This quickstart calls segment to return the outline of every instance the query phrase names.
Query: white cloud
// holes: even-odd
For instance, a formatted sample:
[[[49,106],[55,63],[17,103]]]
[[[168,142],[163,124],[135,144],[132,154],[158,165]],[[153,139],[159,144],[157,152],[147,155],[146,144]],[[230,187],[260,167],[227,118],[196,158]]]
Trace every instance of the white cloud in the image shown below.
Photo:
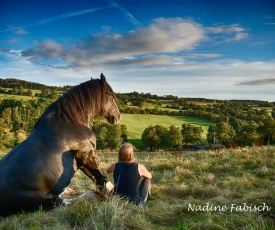
[[[105,61],[123,58],[123,57],[131,55],[131,56],[138,55],[146,55],[150,53],[169,53],[178,52],[184,50],[192,50],[201,39],[203,39],[203,31],[200,25],[191,21],[187,21],[182,19],[165,19],[161,18],[154,21],[149,27],[139,28],[133,31],[131,31],[123,35],[106,35],[98,34],[82,41],[77,45],[71,49],[69,59],[74,60],[85,59],[86,61],[90,59],[94,62],[94,57],[97,57],[101,61]]]
[[[31,49],[22,52],[22,55],[26,57],[31,56],[40,56],[47,59],[50,58],[61,58],[65,56],[66,55],[66,51],[64,46],[55,42],[56,41],[50,40],[45,40],[41,43],[40,43],[36,41],[33,43],[35,44],[37,48],[35,49]]]
[[[117,63],[121,64],[125,57],[131,56],[135,56],[135,60],[141,58],[140,63],[146,59],[152,61],[147,57],[153,54],[158,54],[162,56],[158,59],[163,61],[163,54],[168,53],[172,54],[177,52],[193,50],[204,38],[204,31],[201,25],[190,20],[185,20],[180,18],[168,19],[160,18],[155,20],[151,25],[133,30],[121,35],[119,34],[110,35],[102,34],[97,34],[80,41],[74,46],[67,49],[62,45],[50,40],[45,40],[41,43],[35,42],[36,49],[30,49],[22,53],[25,56],[40,56],[44,58],[56,58],[58,57],[77,66],[92,68],[93,66],[113,64]]]
[[[237,33],[235,39],[237,41],[245,39],[248,37],[248,33]]]
[[[222,54],[201,54],[190,53],[206,41],[212,40],[218,44],[229,42],[237,42],[243,40],[248,37],[246,30],[237,24],[229,25],[221,25],[205,28],[201,25],[193,21],[180,18],[159,18],[154,20],[151,24],[146,27],[141,27],[123,34],[95,34],[85,39],[81,40],[72,47],[66,47],[51,40],[46,40],[34,43],[37,47],[23,52],[23,56],[35,56],[45,58],[58,58],[76,67],[92,68],[102,66],[112,67],[122,65],[132,65],[136,64],[140,65],[161,64],[166,61],[175,63],[177,58],[216,58],[222,56]],[[187,53],[182,56],[181,52]]]
[[[241,27],[241,26],[237,24],[233,24],[231,25],[220,25],[211,27],[207,27],[206,30],[208,32],[214,34],[228,34],[244,32],[246,29]]]
[[[237,24],[234,24],[230,25],[221,25],[210,27],[205,28],[206,33],[211,37],[212,41],[219,43],[226,43],[231,42],[245,40],[247,37],[248,39],[248,33],[246,33],[247,29],[244,28]]]
[[[275,96],[274,87],[274,83],[275,61],[265,62],[261,61],[255,62],[246,62],[238,60],[230,60],[201,62],[187,61],[182,58],[163,55],[164,56],[144,56],[144,63],[163,63],[160,65],[146,65],[142,68],[138,65],[120,65],[119,68],[107,68],[103,66],[98,66],[92,69],[82,68],[54,68],[51,66],[42,66],[36,65],[31,61],[29,57],[22,57],[20,51],[12,50],[14,51],[4,50],[1,55],[8,59],[4,62],[0,62],[1,75],[5,77],[14,77],[31,81],[40,82],[46,84],[53,85],[78,84],[87,80],[91,77],[98,78],[100,73],[103,72],[113,88],[117,92],[131,92],[135,91],[163,95],[174,95],[182,97],[200,97],[222,99],[253,99],[274,101]],[[138,62],[142,60],[129,56],[125,58],[125,62],[129,61]]]
[[[209,58],[215,58],[223,56],[222,54],[210,53],[191,53],[189,54],[184,56],[184,58],[191,59],[200,59],[204,58],[202,59]]]

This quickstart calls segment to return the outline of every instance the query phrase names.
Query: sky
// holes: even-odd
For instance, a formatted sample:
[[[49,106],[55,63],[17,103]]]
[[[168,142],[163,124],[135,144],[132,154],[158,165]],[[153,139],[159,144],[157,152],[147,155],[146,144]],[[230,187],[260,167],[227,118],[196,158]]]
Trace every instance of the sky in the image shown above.
[[[275,101],[275,0],[135,0],[30,0],[0,0],[0,78],[15,78],[54,86],[76,85],[93,78],[98,78],[102,72],[114,91],[118,93],[125,93],[134,92],[155,94],[159,96],[172,95],[182,97],[220,99],[247,99],[254,100]]]

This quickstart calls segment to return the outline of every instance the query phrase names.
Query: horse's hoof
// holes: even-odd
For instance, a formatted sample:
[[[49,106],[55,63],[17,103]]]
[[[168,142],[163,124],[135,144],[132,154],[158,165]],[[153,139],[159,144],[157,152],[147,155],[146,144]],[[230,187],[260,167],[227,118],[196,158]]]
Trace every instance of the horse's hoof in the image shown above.
[[[108,195],[109,195],[113,192],[114,186],[109,180],[105,185],[105,190]]]

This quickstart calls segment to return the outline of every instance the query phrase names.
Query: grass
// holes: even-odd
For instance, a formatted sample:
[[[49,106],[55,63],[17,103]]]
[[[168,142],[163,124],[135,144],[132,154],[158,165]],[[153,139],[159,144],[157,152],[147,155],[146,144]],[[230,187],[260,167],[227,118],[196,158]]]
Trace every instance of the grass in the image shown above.
[[[0,160],[5,154],[6,156],[6,152],[0,150]]]
[[[252,106],[253,109],[258,110],[264,110],[262,109],[267,110],[268,113],[271,117],[272,111],[273,108],[271,107],[262,107]]]
[[[168,152],[136,152],[137,162],[143,163],[152,173],[152,195],[143,209],[117,197],[97,202],[80,201],[72,205],[57,208],[48,212],[40,210],[34,213],[16,215],[6,218],[0,218],[0,229],[161,229],[181,230],[194,229],[264,229],[268,230],[275,229],[275,147],[267,146],[219,151],[184,152],[183,156]],[[272,210],[254,211],[238,211],[234,210],[220,211],[191,211],[189,205],[203,206],[208,203],[217,206],[224,206],[229,207],[233,204],[240,206],[244,204],[259,207],[265,203]],[[80,193],[85,191],[87,187],[94,188],[94,184],[78,170],[69,187]],[[100,153],[99,157],[104,171],[112,163],[116,161],[117,153]]]
[[[177,127],[181,128],[183,123],[188,123],[194,125],[201,126],[204,131],[204,135],[206,136],[207,130],[209,126],[213,124],[214,123],[201,119],[192,117],[182,116],[170,116],[166,115],[138,114],[121,114],[121,119],[120,124],[125,124],[127,127],[127,134],[129,141],[136,145],[136,146],[140,145],[141,141],[141,137],[142,133],[145,129],[146,128],[151,125],[155,126],[156,125],[162,125],[168,128],[172,125],[174,125]]]
[[[2,94],[0,94],[0,98],[3,99],[13,99],[23,101],[29,101],[29,100],[33,99],[33,97],[20,95],[3,94]]]

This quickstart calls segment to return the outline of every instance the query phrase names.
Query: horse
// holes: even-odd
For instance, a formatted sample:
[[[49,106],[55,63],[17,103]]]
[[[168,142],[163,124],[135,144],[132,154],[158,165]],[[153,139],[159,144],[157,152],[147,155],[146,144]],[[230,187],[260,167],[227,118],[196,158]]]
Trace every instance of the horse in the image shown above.
[[[112,188],[112,184],[104,174],[99,166],[99,159],[96,153],[96,136],[89,127],[90,121],[95,115],[105,117],[110,124],[118,124],[120,120],[120,113],[115,101],[115,96],[113,90],[107,82],[105,77],[102,73],[99,79],[92,79],[74,87],[47,107],[44,112],[35,124],[33,129],[29,136],[22,142],[15,147],[0,160],[0,215],[5,216],[23,211],[30,212],[34,211],[40,208],[49,209],[62,204],[62,192],[69,185],[74,174],[78,169],[82,170],[101,190],[105,184]]]

